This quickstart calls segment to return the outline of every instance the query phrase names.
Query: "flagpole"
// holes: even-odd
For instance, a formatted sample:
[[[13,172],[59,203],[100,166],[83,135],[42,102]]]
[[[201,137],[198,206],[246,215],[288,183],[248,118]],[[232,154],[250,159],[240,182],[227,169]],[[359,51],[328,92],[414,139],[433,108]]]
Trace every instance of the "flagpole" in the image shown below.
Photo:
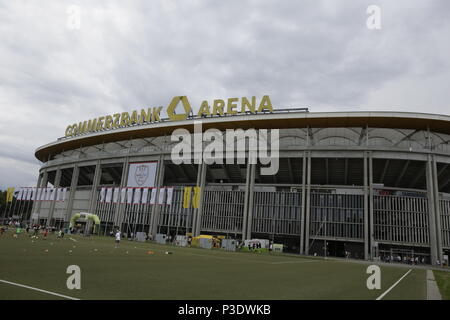
[[[4,213],[3,218],[2,224],[4,225],[5,223],[6,215],[9,201],[8,203],[8,192],[6,192],[5,201]],[[2,192],[4,192],[3,190]]]
[[[137,222],[139,218],[140,206],[140,199],[142,195],[141,194],[141,190],[139,187],[139,189],[135,189],[135,193],[134,196],[133,201],[136,206],[135,207],[136,214],[135,215],[133,233],[134,237],[136,237],[136,232]],[[136,192],[139,190],[139,196],[137,200],[136,198]],[[135,201],[136,200],[138,201]]]
[[[113,207],[114,197],[114,187],[112,187],[111,190],[111,200],[108,204],[107,209],[106,207],[105,218],[105,229],[104,233],[106,236],[106,231],[110,218],[111,208]]]
[[[127,238],[129,238],[129,233],[130,215],[132,214],[128,213],[129,205],[129,201],[130,203],[128,196],[130,188],[128,186],[126,189],[125,210],[126,219],[125,220],[126,222]]]
[[[145,208],[146,215],[146,219],[148,226],[148,237],[151,233],[150,227],[151,223],[151,217],[150,202],[151,192],[151,188],[148,188],[147,195],[147,200]]]
[[[106,234],[107,222],[109,219],[109,210],[110,204],[107,204],[105,208],[101,210],[102,214],[101,215],[102,219],[104,219],[104,235]],[[100,234],[100,229],[99,231],[99,236]]]
[[[13,200],[12,200],[14,203],[12,211],[12,217],[14,216],[16,207],[17,205],[17,198],[14,197],[14,191],[13,193]]]
[[[107,218],[105,231],[104,235],[106,236],[107,230],[108,227],[110,222],[112,219],[111,217],[113,212],[115,212],[116,204],[115,200],[116,188],[114,188],[113,191],[113,198],[109,208]]]
[[[103,217],[105,213],[105,205],[102,201],[101,196],[102,198],[101,192],[102,192],[100,187],[100,191],[97,199],[96,200],[96,207],[95,214],[100,215],[98,216]]]
[[[34,203],[33,197],[34,199],[36,198],[36,196],[37,188],[33,187],[31,189],[31,194],[30,199],[31,207],[29,221],[29,225],[31,228],[32,224],[32,214]]]
[[[28,223],[28,218],[27,220],[29,209],[30,211],[31,195],[32,189],[33,188],[29,187],[27,193],[27,195],[25,201],[27,202],[26,205],[25,212],[25,216],[21,218],[24,220],[27,221],[27,225]]]
[[[20,216],[20,219],[21,223],[22,223],[24,215],[24,212],[26,212],[27,206],[28,205],[26,197],[28,196],[28,188],[26,187],[23,189],[27,191],[23,193],[22,196],[23,202],[22,209],[19,211],[23,211],[22,212]]]
[[[7,215],[8,217],[6,218],[10,219],[10,217],[9,217],[11,213],[13,205],[13,202],[14,198],[8,203],[10,203],[9,205],[9,209],[7,211]]]
[[[24,193],[26,189],[24,188],[22,188],[22,193],[20,199],[21,197],[21,203],[19,204],[18,215],[20,215],[20,223],[22,223],[23,213],[24,208],[26,204],[26,199],[24,199],[25,194]]]

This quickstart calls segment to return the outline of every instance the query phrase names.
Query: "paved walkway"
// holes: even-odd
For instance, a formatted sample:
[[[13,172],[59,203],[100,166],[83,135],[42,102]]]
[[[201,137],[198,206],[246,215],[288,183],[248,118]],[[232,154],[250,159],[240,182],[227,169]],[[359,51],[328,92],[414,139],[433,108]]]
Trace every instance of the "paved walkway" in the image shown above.
[[[434,275],[432,270],[427,270],[427,300],[442,300],[442,298],[439,289],[435,280]]]

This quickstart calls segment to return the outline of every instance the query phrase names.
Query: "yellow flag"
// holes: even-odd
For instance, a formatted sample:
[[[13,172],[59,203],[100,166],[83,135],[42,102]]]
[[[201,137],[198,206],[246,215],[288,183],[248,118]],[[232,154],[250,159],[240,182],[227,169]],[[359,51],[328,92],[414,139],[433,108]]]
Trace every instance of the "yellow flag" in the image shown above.
[[[201,188],[197,186],[195,188],[194,186],[194,191],[193,204],[193,208],[199,208],[200,200],[200,194]]]
[[[16,189],[12,188],[8,188],[7,191],[6,203],[7,202],[11,202],[13,201],[14,191]]]
[[[190,204],[191,197],[191,193],[192,187],[185,187],[184,190],[183,204],[183,208],[189,208]]]

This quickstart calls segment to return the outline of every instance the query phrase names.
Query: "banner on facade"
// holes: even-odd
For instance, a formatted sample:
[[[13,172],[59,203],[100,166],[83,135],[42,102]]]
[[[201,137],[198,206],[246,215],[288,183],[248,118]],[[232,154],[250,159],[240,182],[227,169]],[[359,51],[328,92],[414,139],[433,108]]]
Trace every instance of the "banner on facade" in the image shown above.
[[[100,191],[100,202],[104,202],[105,201],[105,197],[106,189],[105,187],[102,187]]]
[[[134,191],[133,204],[139,204],[141,200],[141,188],[136,188]]]
[[[130,163],[127,184],[128,187],[155,187],[155,181],[157,166],[157,162],[141,162],[139,163]]]
[[[201,188],[197,186],[195,186],[194,189],[193,204],[193,208],[199,208],[200,200],[200,196]]]
[[[121,190],[120,203],[125,203],[126,201],[126,192],[127,188],[122,188]]]
[[[105,202],[107,203],[111,203],[112,199],[112,193],[113,189],[112,188],[108,188],[106,189],[106,193]]]
[[[24,189],[22,188],[20,188],[17,196],[17,200],[19,201],[23,200],[23,195]]]
[[[50,194],[49,200],[54,201],[55,199],[56,194],[56,190],[53,186],[50,190],[51,191]]]
[[[190,206],[191,194],[192,187],[186,187],[184,188],[183,201],[183,208],[187,209]]]
[[[11,202],[13,201],[14,193],[14,188],[9,188],[8,187],[7,192],[6,202]]]
[[[174,188],[172,187],[168,187],[167,190],[167,198],[166,203],[167,205],[171,205],[172,203],[173,196],[173,192]]]
[[[46,189],[46,195],[45,200],[48,201],[50,200],[51,193],[51,189],[52,188],[48,187]]]
[[[69,190],[67,188],[63,188],[62,195],[62,201],[65,201],[66,199],[67,190]]]
[[[156,193],[157,189],[156,188],[152,188],[151,191],[150,205],[151,204],[156,204]]]
[[[29,188],[28,189],[26,200],[28,201],[31,200],[32,195],[34,188],[31,187]]]
[[[164,188],[160,188],[159,192],[158,203],[158,204],[163,205],[164,203],[165,193],[166,189]]]
[[[46,197],[46,195],[47,189],[44,187],[42,187],[41,190],[41,195],[40,199],[41,201],[45,201]]]
[[[142,204],[146,204],[147,203],[148,193],[149,188],[148,190],[148,188],[144,188],[142,192]]]
[[[127,188],[127,204],[131,204],[133,199],[133,188]]]
[[[113,199],[113,203],[117,203],[119,202],[120,188],[115,188],[114,190]]]

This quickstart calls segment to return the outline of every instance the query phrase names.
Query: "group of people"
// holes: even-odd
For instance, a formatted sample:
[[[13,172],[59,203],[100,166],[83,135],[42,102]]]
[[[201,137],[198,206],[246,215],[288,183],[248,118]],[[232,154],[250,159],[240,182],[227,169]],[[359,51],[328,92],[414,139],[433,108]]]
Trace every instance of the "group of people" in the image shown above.
[[[24,231],[32,238],[38,238],[42,234],[43,239],[47,239],[48,234],[56,232],[56,227],[51,227],[43,225],[37,224],[31,225],[25,224],[19,221],[10,220],[5,226],[0,226],[0,236],[2,235],[10,228],[14,229],[13,236],[14,238],[18,238],[20,234]],[[58,238],[63,238],[65,233],[64,230],[60,229],[57,235]]]
[[[261,249],[262,247],[260,242],[254,242],[253,244],[249,243],[248,242],[248,247],[249,251],[255,250],[257,249]]]
[[[387,255],[379,257],[380,261],[391,263],[391,262],[398,263],[403,263],[413,265],[424,264],[426,263],[426,259],[423,255],[422,257],[416,256],[412,256],[404,255],[403,257],[399,255],[396,256],[392,255]]]

